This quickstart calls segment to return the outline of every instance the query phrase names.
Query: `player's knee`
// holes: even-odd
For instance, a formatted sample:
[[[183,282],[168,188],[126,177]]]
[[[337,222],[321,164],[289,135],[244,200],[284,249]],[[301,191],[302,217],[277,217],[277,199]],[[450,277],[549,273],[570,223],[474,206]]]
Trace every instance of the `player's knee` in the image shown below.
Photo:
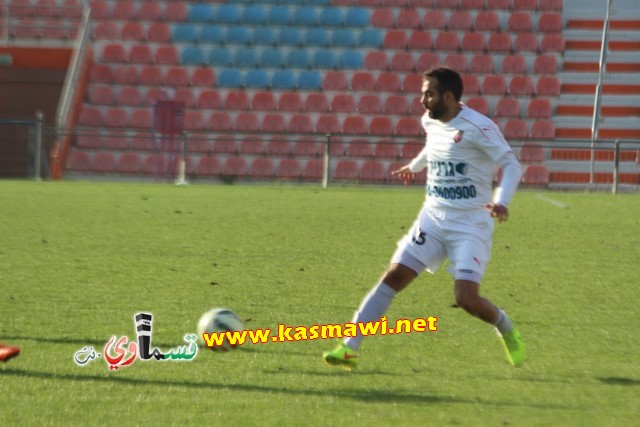
[[[382,277],[381,281],[396,291],[400,291],[404,289],[417,275],[417,273],[409,268],[401,264],[392,264],[386,271]]]
[[[479,296],[473,294],[462,292],[456,292],[456,305],[471,314],[475,314],[479,311],[479,307],[481,302]]]

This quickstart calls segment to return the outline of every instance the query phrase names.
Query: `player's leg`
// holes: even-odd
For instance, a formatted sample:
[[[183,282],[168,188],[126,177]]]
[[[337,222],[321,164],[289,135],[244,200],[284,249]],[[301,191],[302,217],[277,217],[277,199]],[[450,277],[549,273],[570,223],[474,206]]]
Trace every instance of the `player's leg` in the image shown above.
[[[20,348],[15,346],[11,346],[0,344],[0,361],[5,362],[12,358],[16,356],[20,353]]]

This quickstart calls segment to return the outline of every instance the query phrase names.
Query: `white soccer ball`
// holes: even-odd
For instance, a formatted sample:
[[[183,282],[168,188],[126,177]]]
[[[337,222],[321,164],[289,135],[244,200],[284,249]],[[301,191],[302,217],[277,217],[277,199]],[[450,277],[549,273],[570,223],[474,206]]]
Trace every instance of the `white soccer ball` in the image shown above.
[[[227,332],[240,331],[244,330],[244,325],[240,318],[231,310],[224,308],[213,308],[202,315],[198,323],[197,330],[199,343],[203,346],[207,346],[203,334],[205,333],[210,334],[214,332],[219,334]],[[209,348],[213,350],[227,351],[235,349],[239,345],[231,345],[226,338],[220,345],[215,345]]]

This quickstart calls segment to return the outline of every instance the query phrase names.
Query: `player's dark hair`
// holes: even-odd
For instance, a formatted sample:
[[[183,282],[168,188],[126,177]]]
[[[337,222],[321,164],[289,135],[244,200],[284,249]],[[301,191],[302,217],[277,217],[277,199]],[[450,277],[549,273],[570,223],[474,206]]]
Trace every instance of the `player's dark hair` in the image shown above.
[[[460,74],[456,71],[447,67],[437,67],[429,70],[424,73],[423,78],[427,78],[428,77],[437,79],[438,85],[437,89],[441,95],[448,91],[452,93],[458,103],[461,99],[463,91],[463,83]]]

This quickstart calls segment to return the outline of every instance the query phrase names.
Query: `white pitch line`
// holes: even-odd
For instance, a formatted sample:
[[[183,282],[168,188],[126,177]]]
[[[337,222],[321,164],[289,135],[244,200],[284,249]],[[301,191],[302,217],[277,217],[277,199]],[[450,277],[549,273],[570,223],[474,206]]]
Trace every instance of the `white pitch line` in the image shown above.
[[[563,209],[568,207],[569,206],[565,204],[560,202],[546,197],[540,194],[537,194],[536,196],[537,198],[555,206]]]

